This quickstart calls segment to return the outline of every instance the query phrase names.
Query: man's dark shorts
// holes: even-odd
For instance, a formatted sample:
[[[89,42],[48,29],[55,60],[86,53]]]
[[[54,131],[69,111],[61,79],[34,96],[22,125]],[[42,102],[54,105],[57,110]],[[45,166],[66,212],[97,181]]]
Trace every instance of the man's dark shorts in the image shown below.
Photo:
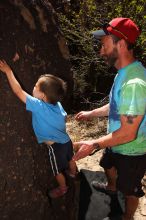
[[[142,190],[142,186],[141,181],[146,171],[146,153],[145,155],[135,156],[128,156],[115,153],[112,152],[110,148],[109,150],[108,147],[104,152],[104,153],[101,159],[100,164],[104,169],[109,169],[113,167],[115,167],[117,171],[117,189],[122,192],[126,195],[132,195],[138,197],[142,197],[144,194]]]
[[[55,143],[50,146],[48,146],[49,151],[49,155],[51,167],[53,172],[54,177],[55,176],[60,173],[67,169],[69,164],[69,161],[72,160],[73,154],[73,146],[71,141],[68,142],[64,144],[56,143]]]

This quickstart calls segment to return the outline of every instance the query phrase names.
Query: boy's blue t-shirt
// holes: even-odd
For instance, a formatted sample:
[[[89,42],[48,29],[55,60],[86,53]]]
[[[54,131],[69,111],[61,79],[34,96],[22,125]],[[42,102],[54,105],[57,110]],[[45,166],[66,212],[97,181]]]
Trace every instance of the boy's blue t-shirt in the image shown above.
[[[64,144],[70,140],[69,136],[66,132],[66,116],[67,114],[64,110],[60,102],[59,102],[55,105],[48,103],[45,102],[29,95],[28,94],[26,101],[26,110],[31,111],[32,113],[32,123],[34,131],[38,141],[38,143],[42,143],[46,141],[51,141]]]
[[[114,83],[110,93],[110,109],[109,116],[108,133],[114,132],[115,131],[121,127],[120,116],[121,115],[142,115],[144,116],[139,128],[138,131],[136,139],[128,143],[122,144],[111,148],[114,153],[119,153],[125,155],[141,155],[146,154],[146,70],[140,62],[136,61],[131,64],[119,70],[117,75],[116,75]],[[125,131],[126,134],[129,131]]]

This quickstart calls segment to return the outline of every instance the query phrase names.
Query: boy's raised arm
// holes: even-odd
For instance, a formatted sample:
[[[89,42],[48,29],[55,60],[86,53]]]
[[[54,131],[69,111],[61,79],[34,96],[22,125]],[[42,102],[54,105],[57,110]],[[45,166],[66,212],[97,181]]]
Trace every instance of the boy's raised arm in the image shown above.
[[[0,60],[0,70],[4,73],[5,73],[8,79],[8,80],[13,92],[15,93],[22,102],[26,103],[26,100],[27,94],[22,88],[19,83],[16,79],[13,73],[13,72],[9,66],[4,60]]]

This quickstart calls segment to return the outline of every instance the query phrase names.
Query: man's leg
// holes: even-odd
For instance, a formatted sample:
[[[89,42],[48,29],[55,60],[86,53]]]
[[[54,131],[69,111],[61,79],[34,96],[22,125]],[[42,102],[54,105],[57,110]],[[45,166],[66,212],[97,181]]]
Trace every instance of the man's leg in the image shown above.
[[[105,191],[107,188],[107,190],[115,192],[116,190],[116,185],[117,173],[113,163],[113,154],[110,149],[106,149],[103,153],[103,155],[100,161],[100,166],[104,169],[107,180],[107,184],[105,186],[105,184],[98,181],[99,180],[92,181],[92,184],[94,188],[100,191]]]
[[[135,212],[138,206],[139,198],[134,196],[126,196],[125,199],[125,214],[124,212],[122,220],[132,220]]]
[[[116,170],[113,166],[111,169],[104,169],[106,177],[107,177],[107,188],[106,186],[107,189],[112,191],[116,191],[116,181],[117,175]]]
[[[126,196],[125,199],[125,214],[124,212],[122,220],[132,220],[135,212],[138,206],[139,198],[135,196]],[[114,191],[116,191],[116,170],[113,166],[111,169],[105,169],[105,173],[107,178],[107,189]]]
[[[141,181],[145,173],[146,167],[146,155],[137,156],[133,156],[117,155],[116,158],[116,165],[118,177],[117,180],[117,189],[122,192],[125,196],[125,211],[123,215],[123,219],[121,220],[132,220],[135,212],[138,206],[139,200],[139,198],[143,196],[144,194],[142,187]]]

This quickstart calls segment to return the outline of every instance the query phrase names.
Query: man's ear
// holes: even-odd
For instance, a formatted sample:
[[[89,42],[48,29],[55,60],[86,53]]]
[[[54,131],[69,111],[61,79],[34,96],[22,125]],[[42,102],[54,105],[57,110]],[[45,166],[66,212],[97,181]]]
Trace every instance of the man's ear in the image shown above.
[[[124,39],[120,39],[122,40],[118,41],[119,48],[127,48],[127,44],[125,40]]]

